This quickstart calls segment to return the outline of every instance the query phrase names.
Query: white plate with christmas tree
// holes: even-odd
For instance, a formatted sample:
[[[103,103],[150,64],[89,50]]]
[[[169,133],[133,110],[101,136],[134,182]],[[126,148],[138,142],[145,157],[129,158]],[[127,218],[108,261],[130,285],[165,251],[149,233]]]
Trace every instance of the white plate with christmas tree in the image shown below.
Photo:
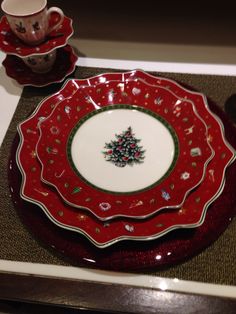
[[[120,83],[113,80],[96,86],[82,87],[73,95],[56,106],[51,115],[40,123],[40,138],[37,145],[37,155],[42,165],[42,181],[54,186],[65,202],[72,206],[88,210],[101,220],[105,220],[117,217],[146,218],[164,208],[176,208],[181,207],[188,193],[194,188],[201,183],[204,177],[206,166],[213,156],[213,152],[207,140],[207,128],[205,122],[198,115],[192,102],[178,97],[166,88],[153,86],[139,80]]]

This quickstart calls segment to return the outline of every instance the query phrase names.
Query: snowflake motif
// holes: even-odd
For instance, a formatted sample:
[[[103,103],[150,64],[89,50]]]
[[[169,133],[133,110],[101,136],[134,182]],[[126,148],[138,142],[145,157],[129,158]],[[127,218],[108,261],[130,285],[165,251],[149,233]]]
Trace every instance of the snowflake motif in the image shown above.
[[[186,172],[182,173],[180,177],[182,180],[186,180],[190,178],[190,174],[191,173]]]
[[[125,227],[126,230],[130,232],[134,232],[134,226],[126,224]]]
[[[161,194],[163,198],[167,201],[171,198],[169,193],[163,190],[162,189],[162,194]]]
[[[111,207],[112,206],[108,203],[103,202],[99,204],[99,206],[102,211],[106,211],[110,209]]]

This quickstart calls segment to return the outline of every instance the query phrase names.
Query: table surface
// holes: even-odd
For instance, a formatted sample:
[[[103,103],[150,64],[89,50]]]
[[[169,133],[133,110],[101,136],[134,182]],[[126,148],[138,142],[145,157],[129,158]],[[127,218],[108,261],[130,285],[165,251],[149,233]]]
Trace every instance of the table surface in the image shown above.
[[[72,279],[76,279],[91,282],[126,285],[145,288],[158,289],[162,291],[170,291],[184,292],[223,297],[236,298],[236,286],[226,286],[204,283],[183,281],[177,278],[163,278],[146,275],[124,273],[120,273],[75,267],[60,266],[37,264],[25,263],[13,261],[0,260],[0,273],[20,274],[44,276],[53,278]],[[236,66],[232,65],[214,64],[198,64],[150,62],[123,60],[80,58],[77,64],[83,66],[124,69],[139,69],[163,72],[192,73],[201,74],[226,75],[236,76]],[[0,95],[2,108],[0,118],[0,143],[2,143],[4,137],[21,95],[22,87],[6,75],[3,66],[0,69]],[[6,56],[0,52],[0,61],[2,61]]]

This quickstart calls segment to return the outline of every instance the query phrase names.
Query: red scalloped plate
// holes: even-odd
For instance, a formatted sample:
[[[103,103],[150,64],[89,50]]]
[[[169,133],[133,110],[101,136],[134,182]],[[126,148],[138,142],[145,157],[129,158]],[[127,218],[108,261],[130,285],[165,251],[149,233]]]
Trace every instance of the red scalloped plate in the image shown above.
[[[37,147],[37,156],[42,164],[42,180],[54,186],[65,201],[70,205],[88,210],[101,220],[106,220],[119,217],[142,219],[151,215],[164,208],[174,208],[181,207],[189,191],[197,186],[203,179],[206,167],[213,155],[206,136],[207,128],[203,120],[198,116],[192,103],[185,100],[181,100],[165,88],[152,86],[141,81],[128,81],[124,83],[120,81],[110,81],[96,86],[79,89],[73,96],[57,105],[48,119],[43,120],[40,124],[40,137]],[[107,139],[111,141],[106,144]]]
[[[127,241],[118,243],[111,247],[101,250],[92,245],[82,236],[77,233],[59,228],[47,218],[43,211],[39,210],[39,202],[32,203],[29,197],[27,202],[20,197],[21,177],[15,162],[16,150],[18,143],[18,137],[16,137],[12,146],[11,156],[9,162],[9,179],[10,189],[15,207],[23,222],[35,237],[49,247],[56,251],[65,260],[75,265],[105,269],[126,271],[130,270],[134,271],[158,269],[175,265],[186,260],[199,253],[204,249],[215,241],[225,230],[236,213],[235,209],[236,199],[234,180],[236,173],[236,164],[234,163],[226,174],[226,183],[224,189],[224,193],[220,195],[204,214],[206,217],[203,224],[197,228],[191,229],[178,229],[171,232],[163,237],[152,241],[146,242]],[[222,110],[217,107],[214,103],[208,100],[211,110],[220,117],[224,124],[227,138],[234,147],[236,147],[236,132],[233,126]],[[57,94],[57,100],[60,101],[60,94]],[[64,92],[64,96],[68,94],[68,90]],[[214,182],[213,189],[215,190],[216,186]],[[212,184],[211,180],[208,184]]]
[[[169,84],[171,89],[178,89],[178,92],[197,102],[198,112],[207,119],[211,143],[215,151],[215,155],[207,167],[207,174],[199,187],[189,195],[181,209],[162,212],[144,221],[134,221],[123,219],[104,224],[82,210],[75,209],[64,204],[58,195],[40,180],[41,167],[36,157],[35,150],[39,135],[36,123],[49,115],[56,104],[77,91],[79,85],[89,85],[91,81],[100,81],[99,76],[86,80],[68,80],[60,91],[44,100],[37,108],[33,115],[19,125],[18,129],[21,140],[17,153],[18,159],[18,165],[22,174],[21,196],[25,200],[41,207],[46,215],[54,224],[63,228],[83,234],[95,245],[99,247],[105,247],[123,240],[153,240],[162,236],[172,230],[178,228],[191,228],[199,226],[189,240],[174,238],[166,246],[166,236],[162,239],[163,245],[155,240],[153,244],[144,243],[145,251],[151,248],[155,249],[152,255],[152,250],[146,254],[141,255],[146,264],[141,265],[141,260],[135,260],[137,248],[133,251],[127,247],[127,254],[131,257],[126,262],[121,260],[126,254],[126,249],[121,247],[123,253],[111,251],[107,251],[102,255],[92,249],[88,242],[65,231],[50,226],[44,227],[45,219],[36,211],[26,213],[23,209],[27,203],[22,206],[18,198],[17,202],[27,220],[31,221],[33,227],[38,216],[43,222],[39,229],[35,226],[36,233],[45,241],[54,245],[64,251],[65,255],[71,256],[82,264],[91,264],[88,259],[95,260],[95,265],[107,268],[121,268],[125,265],[136,268],[154,265],[160,265],[172,262],[172,258],[180,260],[191,252],[195,252],[208,243],[212,237],[216,238],[220,231],[224,229],[229,222],[227,217],[232,217],[233,211],[229,207],[224,210],[216,211],[220,201],[213,205],[207,220],[203,227],[199,227],[204,221],[208,206],[219,196],[223,189],[225,172],[226,168],[234,159],[234,151],[226,141],[221,124],[218,119],[209,109],[202,94],[189,91],[180,86],[176,82],[167,80],[163,78],[158,78],[162,84]],[[138,71],[124,73],[130,75],[145,76],[151,82],[156,83],[157,78]],[[115,73],[102,75],[110,80],[124,77],[122,74]],[[214,224],[218,225],[213,233],[208,234],[208,228],[214,228]],[[155,252],[164,257],[155,261]],[[112,265],[108,263],[105,256],[110,256]],[[198,239],[205,236],[205,240],[200,243]],[[163,253],[168,251],[173,252],[167,256]],[[143,251],[141,242],[137,246]],[[15,181],[11,179],[11,184],[16,185]],[[230,201],[234,202],[233,197],[226,202]],[[190,246],[192,240],[195,247]],[[179,243],[184,245],[181,250]],[[43,238],[48,234],[48,240]],[[220,218],[222,222],[219,228]],[[229,193],[226,188],[225,194]],[[135,246],[134,242],[131,247]],[[113,260],[117,257],[117,261]]]
[[[69,39],[73,34],[72,20],[65,16],[63,22],[57,30],[51,32],[43,43],[35,46],[30,46],[24,43],[12,32],[5,16],[3,16],[0,21],[0,48],[4,53],[21,57],[31,56],[32,55],[43,54],[48,53],[53,50],[66,45]],[[54,16],[52,13],[52,19]]]

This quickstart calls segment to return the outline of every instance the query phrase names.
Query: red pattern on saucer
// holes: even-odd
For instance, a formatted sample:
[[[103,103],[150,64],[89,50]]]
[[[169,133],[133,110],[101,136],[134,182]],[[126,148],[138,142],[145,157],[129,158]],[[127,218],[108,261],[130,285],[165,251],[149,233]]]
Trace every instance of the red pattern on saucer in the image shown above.
[[[30,46],[26,44],[19,39],[17,37],[11,30],[9,25],[5,16],[4,15],[0,21],[0,49],[7,54],[22,57],[30,56],[32,55],[46,53],[58,48],[66,45],[69,39],[73,34],[72,20],[65,16],[63,22],[57,30],[51,32],[43,43],[35,46]],[[57,14],[52,14],[52,18],[56,18]]]
[[[76,64],[78,57],[74,52],[71,46],[67,44],[67,46],[57,49],[57,56],[54,64],[52,68],[49,72],[45,73],[36,73],[31,70],[20,58],[13,55],[7,55],[2,64],[5,68],[7,75],[12,78],[16,80],[20,85],[27,86],[43,87],[49,85],[53,83],[60,83],[75,70]]]

